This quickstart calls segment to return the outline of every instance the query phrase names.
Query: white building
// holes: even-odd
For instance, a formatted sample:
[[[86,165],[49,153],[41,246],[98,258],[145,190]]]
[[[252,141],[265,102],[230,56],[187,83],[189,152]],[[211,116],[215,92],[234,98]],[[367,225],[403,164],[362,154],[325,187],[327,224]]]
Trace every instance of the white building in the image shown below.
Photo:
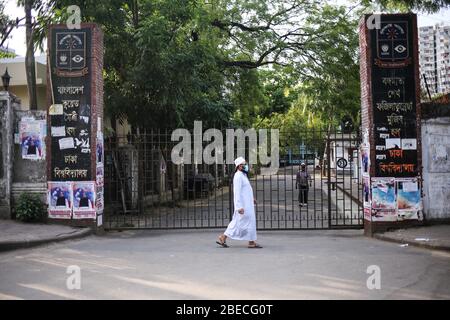
[[[442,93],[450,93],[450,27],[443,24],[437,24],[439,25],[419,28],[419,58],[422,88],[426,88],[423,77],[425,76],[427,81],[428,87],[432,95]]]
[[[436,30],[436,62],[437,68],[438,90],[439,93],[446,93],[450,92],[450,26],[439,26]]]
[[[29,110],[29,98],[28,94],[26,73],[25,64],[25,57],[16,57],[14,58],[0,59],[0,76],[4,74],[7,68],[11,78],[9,91],[18,97],[21,101],[21,106],[22,110]],[[36,64],[36,75],[37,97],[37,104],[38,110],[46,110],[47,106],[46,98],[47,76],[46,56],[40,56],[35,58]]]

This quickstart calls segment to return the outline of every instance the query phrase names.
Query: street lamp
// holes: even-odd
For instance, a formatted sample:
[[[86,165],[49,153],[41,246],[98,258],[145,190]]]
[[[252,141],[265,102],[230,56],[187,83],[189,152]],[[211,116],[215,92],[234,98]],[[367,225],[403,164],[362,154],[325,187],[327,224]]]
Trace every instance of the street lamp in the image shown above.
[[[2,76],[3,88],[4,86],[5,91],[8,91],[9,86],[11,77],[8,72],[8,71],[7,67],[6,70],[4,74]]]

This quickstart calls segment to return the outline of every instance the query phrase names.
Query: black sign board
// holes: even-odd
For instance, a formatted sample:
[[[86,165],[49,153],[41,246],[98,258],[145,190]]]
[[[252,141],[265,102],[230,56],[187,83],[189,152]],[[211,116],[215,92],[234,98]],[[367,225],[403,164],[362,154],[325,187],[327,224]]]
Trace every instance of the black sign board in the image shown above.
[[[413,177],[418,175],[417,131],[416,94],[415,64],[414,57],[413,25],[412,16],[382,16],[381,28],[371,30],[372,64],[372,91],[375,151],[376,177]]]
[[[61,28],[54,28],[51,32],[51,51],[50,62],[53,99],[53,104],[49,110],[49,135],[51,139],[51,181],[90,181],[94,179],[91,170],[92,123],[91,114],[91,73],[89,69],[91,64],[91,29],[70,30]]]

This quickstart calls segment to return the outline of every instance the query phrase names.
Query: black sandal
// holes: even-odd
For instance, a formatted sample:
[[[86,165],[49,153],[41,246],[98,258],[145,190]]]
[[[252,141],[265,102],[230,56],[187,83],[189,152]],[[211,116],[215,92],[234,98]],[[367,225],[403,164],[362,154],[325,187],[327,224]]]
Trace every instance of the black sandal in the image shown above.
[[[259,248],[257,249],[262,248],[264,248],[258,244],[253,244],[255,245],[248,245],[248,248]]]
[[[224,248],[228,248],[229,246],[224,242],[217,241],[215,242]]]

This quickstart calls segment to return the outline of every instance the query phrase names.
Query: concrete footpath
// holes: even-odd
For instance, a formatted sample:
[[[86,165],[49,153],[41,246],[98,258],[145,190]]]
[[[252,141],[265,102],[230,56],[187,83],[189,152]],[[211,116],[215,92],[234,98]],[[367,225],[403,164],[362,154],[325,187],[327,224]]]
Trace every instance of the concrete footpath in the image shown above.
[[[428,226],[405,229],[396,230],[378,234],[373,234],[376,239],[400,243],[401,245],[406,246],[411,245],[430,249],[450,251],[450,225],[437,225],[433,226]]]
[[[0,220],[0,252],[5,251],[36,246],[49,243],[79,238],[86,236],[92,233],[91,228],[77,228],[66,226],[45,224],[25,223],[9,220]]]

